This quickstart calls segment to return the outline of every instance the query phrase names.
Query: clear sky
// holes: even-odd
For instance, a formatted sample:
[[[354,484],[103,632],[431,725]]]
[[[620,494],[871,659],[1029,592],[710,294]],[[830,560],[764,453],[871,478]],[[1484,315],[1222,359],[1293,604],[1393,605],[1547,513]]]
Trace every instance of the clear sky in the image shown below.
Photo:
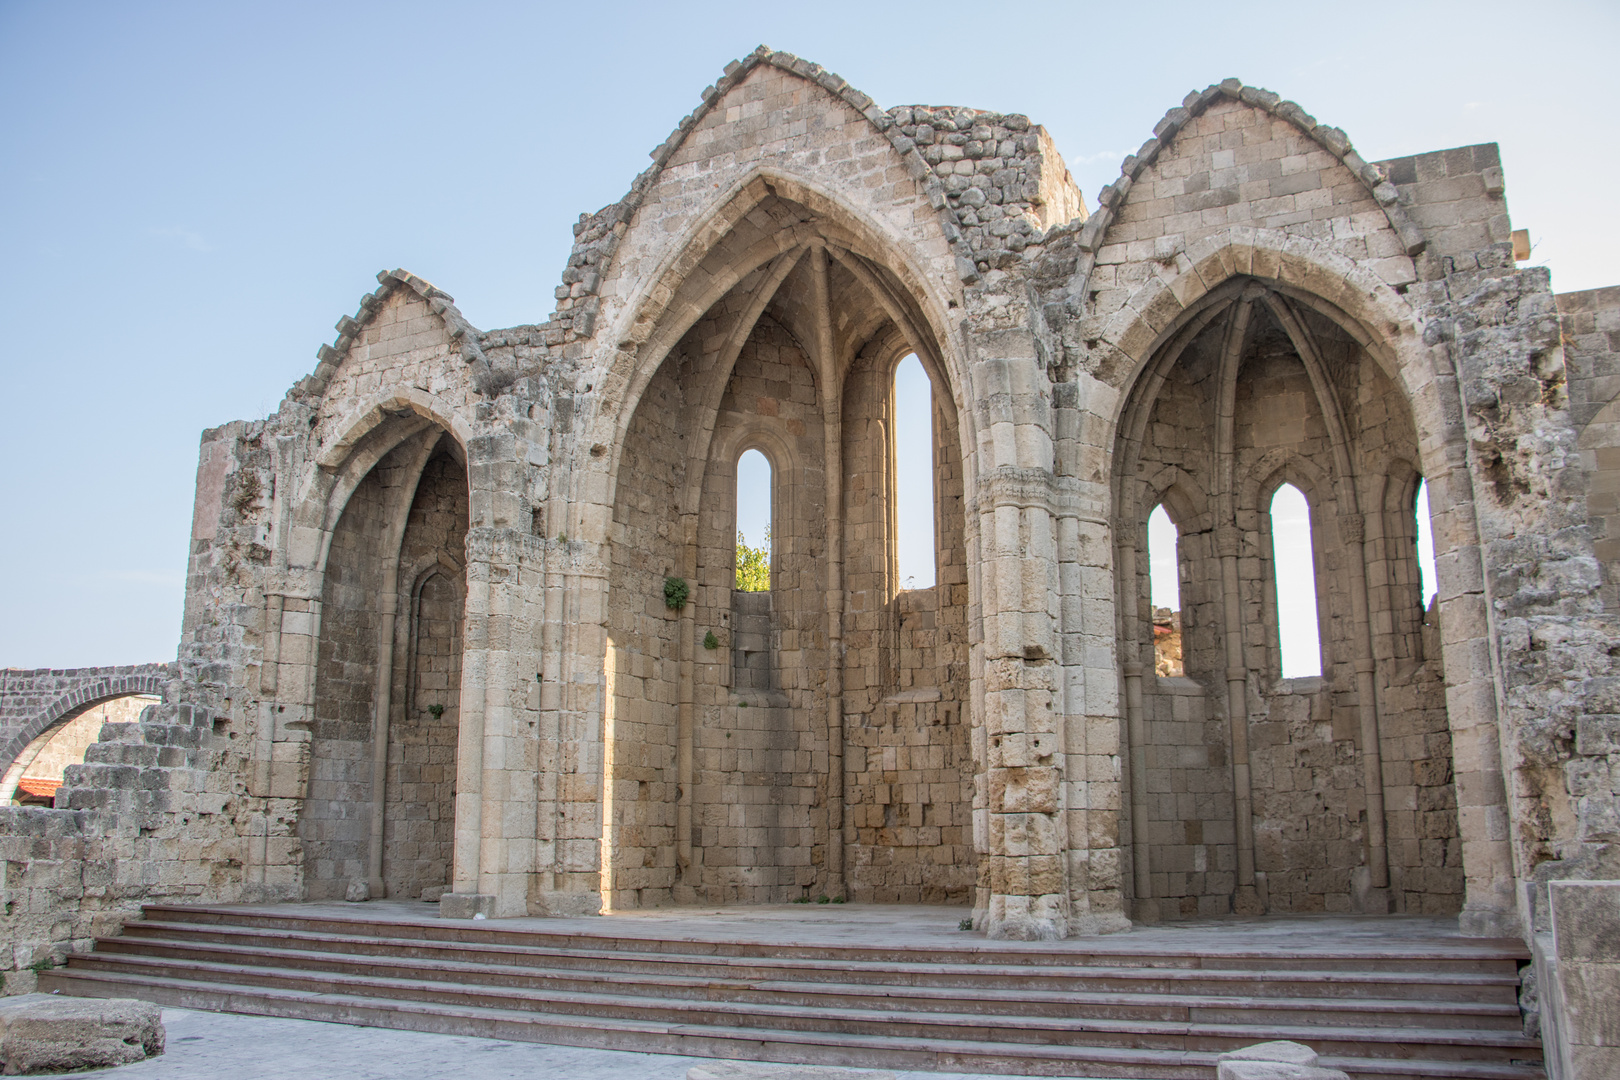
[[[0,501],[7,527],[0,531],[0,666],[74,666],[172,659],[177,642],[198,436],[202,428],[270,413],[380,270],[402,265],[451,292],[471,322],[485,329],[545,319],[570,245],[573,220],[617,199],[723,66],[761,43],[796,52],[836,71],[882,104],[955,104],[1026,113],[1050,130],[1089,202],[1184,93],[1231,75],[1275,90],[1348,133],[1369,160],[1492,140],[1501,142],[1514,224],[1528,228],[1560,291],[1614,284],[1620,142],[1613,137],[1620,21],[1613,3],[1207,4],[976,3],[654,4],[195,3],[0,2],[0,285],[12,315],[0,345]]]

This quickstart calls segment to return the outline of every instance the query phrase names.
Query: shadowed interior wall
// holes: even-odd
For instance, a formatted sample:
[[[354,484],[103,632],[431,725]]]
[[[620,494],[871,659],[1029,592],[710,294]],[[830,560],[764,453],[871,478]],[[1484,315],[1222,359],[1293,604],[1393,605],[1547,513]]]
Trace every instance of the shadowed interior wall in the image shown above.
[[[889,339],[856,359],[845,386],[846,572],[851,614],[846,636],[845,681],[847,808],[851,837],[848,857],[851,898],[864,901],[951,903],[968,901],[976,877],[971,831],[972,765],[967,719],[967,590],[960,443],[954,415],[936,385],[930,402],[936,583],[932,588],[902,589],[898,580],[894,403],[895,342]]]
[[[1292,309],[1319,356],[1329,392],[1344,420],[1357,505],[1342,506],[1341,467],[1311,378],[1286,330],[1262,304],[1256,302],[1243,337],[1232,407],[1232,489],[1224,492],[1215,431],[1222,349],[1230,347],[1228,316],[1218,316],[1182,350],[1157,393],[1137,457],[1138,612],[1150,611],[1146,542],[1146,512],[1162,500],[1179,529],[1184,677],[1148,676],[1144,687],[1147,820],[1131,826],[1147,832],[1154,916],[1167,919],[1231,911],[1237,861],[1221,561],[1216,548],[1221,505],[1236,514],[1238,598],[1249,703],[1246,717],[1256,876],[1266,911],[1354,911],[1367,838],[1367,805],[1356,668],[1359,647],[1350,560],[1366,558],[1393,910],[1447,915],[1461,908],[1462,874],[1443,677],[1437,653],[1427,657],[1415,545],[1416,433],[1398,389],[1356,342],[1320,313]],[[1300,488],[1309,503],[1323,665],[1322,677],[1281,679],[1270,507],[1272,495],[1284,481]],[[1140,618],[1126,653],[1151,657],[1151,622]],[[1365,552],[1344,521],[1358,509],[1370,542]]]
[[[445,438],[423,468],[423,441],[413,437],[387,453],[355,488],[335,528],[326,565],[307,796],[297,825],[304,847],[307,899],[341,899],[350,881],[367,879],[373,797],[373,761],[382,595],[388,562],[398,556],[400,567],[391,674],[388,796],[385,801],[383,873],[389,896],[412,896],[445,883],[453,823],[452,803],[461,642],[461,579],[468,515],[466,469]],[[441,719],[426,711],[433,703],[447,707]],[[402,538],[400,548],[389,552],[390,538]],[[437,574],[422,573],[435,563],[443,568]],[[403,524],[390,517],[408,512]]]
[[[306,896],[309,900],[341,899],[348,881],[367,877],[372,710],[376,676],[379,603],[383,571],[381,554],[386,530],[385,509],[389,493],[401,480],[403,454],[397,448],[369,473],[352,494],[333,534],[325,575],[307,794],[297,825],[304,851]]]
[[[454,834],[455,767],[461,681],[462,629],[465,589],[463,559],[468,521],[468,496],[465,468],[451,452],[452,441],[445,438],[422,472],[403,537],[398,611],[409,615],[397,623],[384,837],[384,877],[388,895],[415,898],[449,884]]]
[[[686,471],[688,403],[676,374],[677,363],[666,361],[645,391],[626,437],[613,520],[609,588],[609,661],[604,739],[607,798],[604,835],[604,903],[610,907],[658,906],[672,902],[675,879],[676,711],[679,677],[678,614],[664,603],[664,578],[680,575],[679,495]]]

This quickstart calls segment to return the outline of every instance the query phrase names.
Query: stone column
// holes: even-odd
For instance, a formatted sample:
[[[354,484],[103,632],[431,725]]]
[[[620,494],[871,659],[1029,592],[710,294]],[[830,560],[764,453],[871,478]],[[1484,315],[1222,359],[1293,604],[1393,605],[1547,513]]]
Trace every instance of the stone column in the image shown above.
[[[1254,843],[1250,765],[1248,749],[1248,719],[1247,668],[1244,661],[1242,612],[1238,580],[1238,538],[1236,525],[1223,520],[1216,530],[1216,542],[1221,565],[1229,736],[1233,784],[1234,818],[1237,853],[1237,885],[1232,908],[1239,914],[1260,914],[1263,910],[1255,884]]]
[[[827,823],[826,894],[842,898],[845,890],[844,844],[844,774],[843,689],[844,663],[843,620],[845,604],[843,553],[843,488],[842,371],[835,350],[828,280],[828,256],[825,246],[818,245],[812,251],[812,276],[816,313],[817,347],[823,420],[826,523],[826,578],[827,656],[826,691],[828,763],[826,786]]]
[[[495,896],[478,891],[482,876],[483,837],[486,686],[490,680],[492,582],[487,547],[475,556],[474,533],[469,530],[466,563],[467,593],[463,624],[463,654],[457,747],[452,889],[440,897],[440,914],[446,918],[490,917],[494,912]]]
[[[1152,901],[1150,850],[1147,833],[1147,740],[1145,710],[1142,696],[1143,662],[1129,658],[1140,635],[1139,606],[1140,581],[1138,575],[1136,538],[1131,536],[1120,540],[1118,545],[1120,592],[1124,604],[1123,621],[1126,659],[1121,660],[1125,687],[1130,785],[1134,898],[1133,917],[1142,921],[1157,921],[1157,913]]]
[[[1044,373],[1030,359],[978,360],[973,371],[981,427],[976,502],[979,525],[983,649],[987,835],[989,898],[982,926],[992,938],[1031,940],[1062,938],[1068,934],[1070,907],[1063,797],[1064,753],[1060,706],[1057,609],[1060,597],[1053,502],[1053,445]]]

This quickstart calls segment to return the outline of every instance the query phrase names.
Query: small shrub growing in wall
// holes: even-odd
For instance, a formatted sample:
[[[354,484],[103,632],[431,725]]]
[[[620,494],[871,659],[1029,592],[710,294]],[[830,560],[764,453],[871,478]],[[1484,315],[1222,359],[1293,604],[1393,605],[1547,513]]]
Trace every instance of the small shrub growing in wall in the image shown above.
[[[435,720],[439,719],[445,711],[445,706],[441,704],[434,704],[429,706],[427,711],[432,715]]]
[[[711,629],[706,634],[703,640],[703,647],[708,650],[713,650],[719,647],[719,641],[714,633]]]
[[[677,611],[682,610],[686,604],[689,596],[689,587],[685,579],[676,577],[666,577],[664,581],[664,600],[667,608]]]

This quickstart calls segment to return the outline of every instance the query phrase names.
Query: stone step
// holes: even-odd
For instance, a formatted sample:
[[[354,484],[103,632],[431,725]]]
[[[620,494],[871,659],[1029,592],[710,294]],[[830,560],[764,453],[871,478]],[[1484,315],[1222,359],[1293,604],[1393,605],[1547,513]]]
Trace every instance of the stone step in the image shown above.
[[[836,965],[857,962],[911,962],[929,966],[950,965],[1034,967],[1193,968],[1201,970],[1329,970],[1498,975],[1516,986],[1519,965],[1530,957],[1520,942],[1464,942],[1439,949],[1403,947],[1379,950],[1274,948],[1201,950],[1145,947],[1084,948],[1065,942],[1039,948],[974,939],[975,943],[956,950],[899,946],[798,945],[769,941],[710,941],[542,930],[532,927],[511,930],[497,924],[458,923],[429,918],[413,921],[267,913],[219,908],[148,905],[144,919],[155,923],[213,925],[470,944],[494,944],[638,954],[675,954],[713,958],[800,960],[835,959]]]
[[[926,1011],[946,1005],[956,1012],[1080,1018],[1139,1019],[1179,1022],[1245,1023],[1257,1018],[1293,1025],[1378,1025],[1519,1031],[1521,1020],[1516,1004],[1445,1000],[1381,1000],[1369,997],[1279,997],[1244,994],[1238,985],[1222,994],[1200,994],[1183,991],[1117,992],[1089,988],[1059,991],[978,987],[968,996],[958,988],[903,983],[879,985],[787,979],[721,979],[656,972],[618,973],[553,965],[540,958],[508,958],[517,962],[494,964],[463,949],[440,957],[423,956],[419,948],[407,956],[373,952],[358,954],[332,941],[317,943],[294,939],[223,943],[151,936],[149,927],[147,933],[97,940],[95,956],[133,955],[164,960],[263,966],[352,973],[376,972],[464,982],[582,992],[608,987],[627,994],[797,1005]]]
[[[292,947],[350,955],[458,959],[474,956],[488,964],[537,964],[588,971],[731,980],[783,979],[952,988],[1160,993],[1241,994],[1262,997],[1361,997],[1469,1002],[1516,1006],[1517,973],[1459,973],[1326,970],[1203,969],[1186,967],[1021,965],[1014,963],[928,963],[914,958],[906,962],[855,959],[819,950],[814,959],[703,955],[502,944],[481,941],[476,934],[454,941],[307,932],[214,924],[198,925],[140,921],[127,923],[122,937],[108,941],[179,940],[269,948]]]
[[[129,974],[138,977],[268,987],[314,995],[350,995],[465,1006],[709,1027],[750,1028],[879,1037],[939,1038],[993,1043],[1109,1046],[1218,1053],[1274,1038],[1305,1040],[1321,1054],[1362,1058],[1421,1058],[1505,1063],[1539,1054],[1539,1046],[1516,1031],[1289,1025],[1276,1022],[1232,1024],[975,1014],[953,1011],[909,1012],[650,997],[598,992],[556,991],[423,979],[191,961],[178,964],[161,958],[93,954],[70,957],[68,972]]]
[[[1214,1052],[1110,1046],[988,1043],[976,1041],[656,1023],[597,1016],[579,1017],[348,994],[306,993],[244,983],[232,984],[116,972],[77,970],[72,966],[43,974],[42,988],[89,996],[136,996],[168,1005],[446,1033],[625,1050],[782,1062],[1027,1075],[1214,1080]],[[1406,1059],[1360,1059],[1324,1055],[1321,1065],[1345,1070],[1360,1080],[1412,1080],[1440,1078],[1463,1080],[1545,1080],[1539,1066],[1500,1062]]]

